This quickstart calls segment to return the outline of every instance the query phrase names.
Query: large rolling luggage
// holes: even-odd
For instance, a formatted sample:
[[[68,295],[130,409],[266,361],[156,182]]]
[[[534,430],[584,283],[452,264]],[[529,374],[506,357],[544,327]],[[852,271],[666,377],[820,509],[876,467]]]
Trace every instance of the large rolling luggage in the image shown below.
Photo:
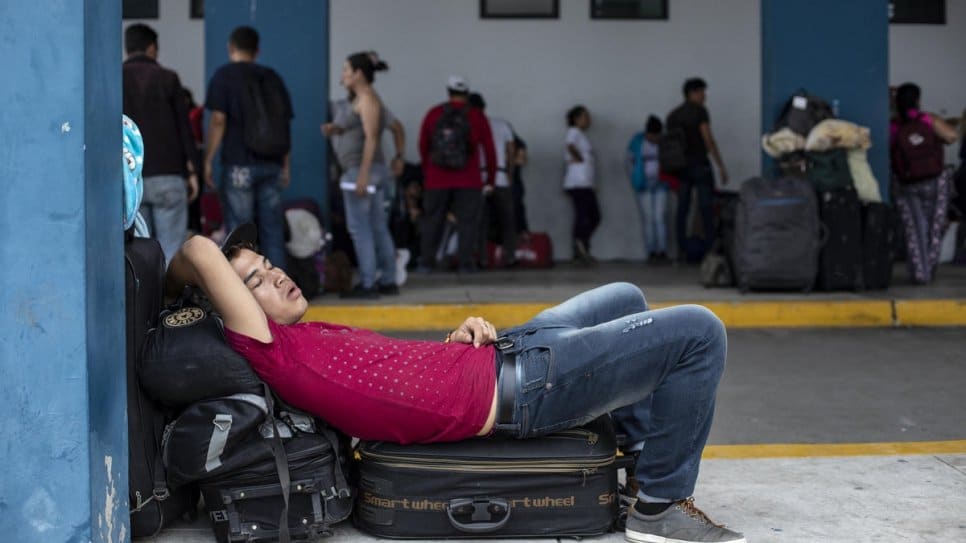
[[[164,271],[164,256],[160,246],[155,239],[136,238],[128,231],[125,244],[126,278],[126,372],[127,378],[129,442],[129,493],[131,516],[130,522],[133,537],[152,536],[176,518],[194,513],[192,494],[189,487],[173,493],[168,492],[160,453],[162,434],[168,417],[164,409],[149,398],[140,386],[137,371],[141,354],[141,347],[149,330],[157,325],[162,303],[162,290]]]
[[[855,190],[851,187],[842,189],[819,192],[820,218],[826,234],[819,260],[818,288],[825,291],[836,290],[859,290],[863,289],[862,236],[862,207]]]
[[[758,288],[811,290],[817,273],[820,229],[815,191],[809,182],[796,177],[784,177],[773,181],[760,178],[749,179],[741,186],[735,230],[735,265],[738,284],[742,291]]]
[[[893,273],[894,252],[897,234],[895,213],[895,209],[890,204],[870,202],[864,204],[862,208],[862,253],[863,281],[865,289],[885,289],[890,286]]]
[[[503,437],[474,439],[460,442],[402,446],[386,442],[362,442],[357,449],[358,473],[355,524],[359,529],[377,537],[396,538],[480,538],[586,536],[602,534],[611,530],[618,515],[616,439],[610,417],[602,417],[587,425],[538,438],[522,440]]]

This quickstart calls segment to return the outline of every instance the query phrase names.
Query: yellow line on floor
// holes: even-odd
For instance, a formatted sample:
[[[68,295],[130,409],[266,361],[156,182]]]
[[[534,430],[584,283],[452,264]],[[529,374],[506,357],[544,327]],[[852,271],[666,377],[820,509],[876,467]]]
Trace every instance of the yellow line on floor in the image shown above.
[[[505,328],[523,323],[552,303],[493,303],[487,304],[346,305],[312,305],[305,316],[305,320],[320,320],[373,329],[407,331],[452,329],[469,316],[481,316],[491,321],[498,328]],[[880,327],[893,325],[892,301],[887,300],[835,301],[792,301],[693,302],[707,307],[716,313],[729,327],[740,328],[788,327]],[[944,323],[943,318],[952,318],[947,324],[966,324],[966,302],[942,301],[941,307],[932,308],[927,301],[908,305],[909,310],[917,313],[905,323],[910,325]],[[676,305],[680,302],[654,303],[654,308]]]
[[[938,300],[899,300],[895,302],[898,324],[904,326],[966,326],[966,300]]]
[[[866,456],[921,455],[954,454],[966,454],[966,440],[947,441],[899,442],[865,443],[805,444],[716,445],[709,445],[704,449],[703,459],[749,459],[782,458],[841,457]]]

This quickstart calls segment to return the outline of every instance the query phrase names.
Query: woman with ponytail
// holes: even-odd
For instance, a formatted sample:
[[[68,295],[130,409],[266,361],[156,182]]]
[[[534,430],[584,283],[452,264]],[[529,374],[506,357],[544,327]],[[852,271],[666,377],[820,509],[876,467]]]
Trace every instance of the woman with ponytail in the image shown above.
[[[341,84],[348,90],[351,108],[346,117],[322,126],[325,136],[339,135],[341,140],[337,148],[338,160],[344,171],[340,181],[348,229],[357,255],[360,282],[352,291],[342,294],[343,297],[362,298],[374,298],[382,294],[398,294],[396,278],[395,249],[388,225],[384,203],[386,191],[391,178],[382,149],[381,136],[388,124],[388,117],[382,102],[373,87],[376,72],[387,70],[389,66],[373,51],[351,54],[344,63],[341,75]],[[401,134],[396,134],[397,155],[393,158],[393,162],[402,160]],[[380,279],[376,284],[377,272]]]

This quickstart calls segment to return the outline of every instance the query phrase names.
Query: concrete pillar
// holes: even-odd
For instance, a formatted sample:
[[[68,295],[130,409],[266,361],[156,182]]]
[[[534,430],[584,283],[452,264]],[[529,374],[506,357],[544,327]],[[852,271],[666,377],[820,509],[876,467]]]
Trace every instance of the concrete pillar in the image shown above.
[[[125,386],[121,153],[120,0],[99,0],[95,2],[0,2],[0,34],[3,38],[3,83],[0,87],[0,289],[0,392],[4,408],[0,421],[0,534],[2,541],[122,542],[128,535],[126,390]]]
[[[284,194],[283,199],[307,197],[315,198],[323,210],[327,209],[327,144],[320,134],[319,125],[326,120],[328,101],[328,43],[328,0],[288,0],[284,2],[267,2],[255,0],[205,0],[205,70],[207,83],[216,69],[228,61],[227,44],[230,33],[238,26],[247,25],[256,29],[260,36],[260,52],[257,61],[274,69],[280,74],[290,92],[295,116],[292,122],[291,184]]]
[[[780,0],[761,0],[762,50],[762,131],[770,133],[783,104],[794,91],[803,88],[832,102],[837,100],[840,117],[870,128],[873,146],[869,152],[869,161],[885,199],[889,194],[888,139],[889,100],[888,89],[888,0],[818,0],[807,2]],[[772,169],[770,161],[763,155],[763,173],[770,174]]]

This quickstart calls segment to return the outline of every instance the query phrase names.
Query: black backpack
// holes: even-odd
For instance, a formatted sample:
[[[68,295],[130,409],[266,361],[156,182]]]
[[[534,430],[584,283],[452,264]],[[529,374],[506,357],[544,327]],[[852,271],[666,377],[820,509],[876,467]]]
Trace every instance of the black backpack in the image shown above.
[[[669,173],[676,173],[685,169],[687,165],[687,158],[686,151],[687,143],[685,133],[682,127],[675,125],[669,127],[665,134],[661,138],[659,144],[659,159],[661,171]]]
[[[460,170],[466,167],[472,151],[470,139],[471,129],[467,106],[458,108],[446,103],[443,107],[443,113],[436,122],[431,133],[430,148],[430,159],[432,163],[444,169],[453,170]]]
[[[819,97],[808,94],[805,90],[800,90],[791,96],[783,107],[775,126],[775,132],[786,127],[798,134],[807,137],[812,128],[823,120],[835,117],[832,109],[826,101]]]
[[[244,129],[243,133],[245,146],[257,155],[272,158],[280,158],[289,152],[291,146],[289,124],[289,103],[284,84],[276,73],[270,70],[261,70],[249,74],[245,77],[242,92],[243,124]]]

